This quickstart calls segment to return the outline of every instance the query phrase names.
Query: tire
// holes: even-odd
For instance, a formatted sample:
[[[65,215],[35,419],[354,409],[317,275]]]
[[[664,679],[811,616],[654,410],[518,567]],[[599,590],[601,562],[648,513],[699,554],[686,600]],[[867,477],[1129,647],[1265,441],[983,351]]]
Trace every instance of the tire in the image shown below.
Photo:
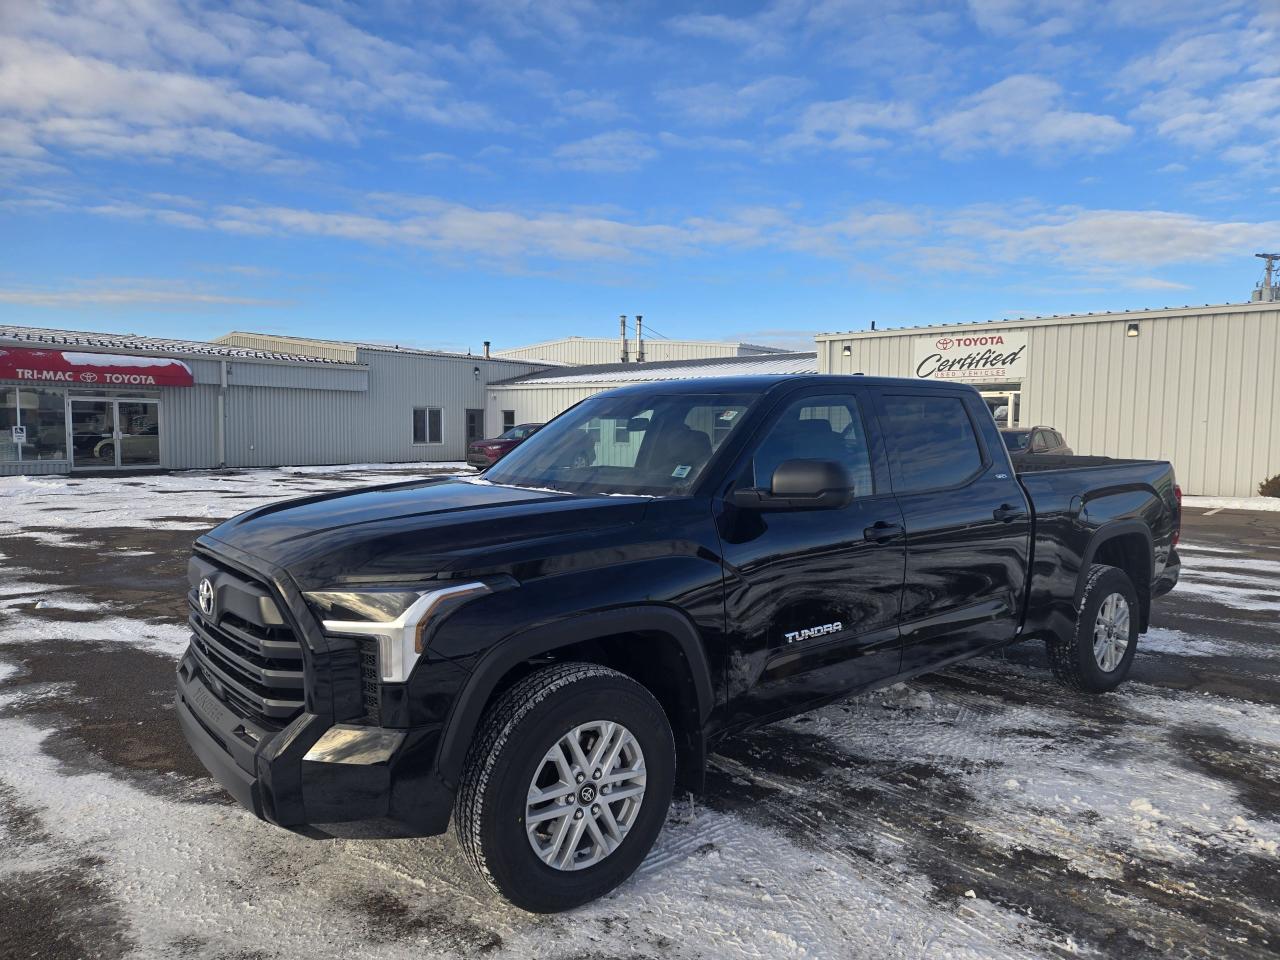
[[[1066,641],[1052,636],[1047,642],[1048,655],[1055,676],[1065,686],[1088,693],[1104,693],[1115,689],[1128,677],[1137,647],[1140,611],[1136,589],[1128,575],[1118,567],[1095,563],[1090,567],[1081,599],[1073,637]]]
[[[100,460],[107,461],[114,463],[115,448],[112,444],[101,447],[97,455]]]
[[[663,709],[646,688],[618,671],[590,663],[563,663],[537,670],[503,693],[488,710],[469,751],[459,789],[454,828],[465,856],[485,881],[513,905],[538,914],[563,911],[601,897],[629,877],[650,850],[665,822],[674,783],[675,751],[671,728]],[[550,757],[573,737],[587,760],[607,734],[619,748],[617,762],[604,761],[582,772],[576,762],[567,777]],[[571,795],[534,808],[529,795],[535,785],[546,792],[571,791]],[[605,801],[611,783],[625,777],[616,792],[630,797]],[[526,814],[539,815],[547,818],[526,829]],[[602,770],[598,790],[591,783],[596,769]],[[562,822],[565,841],[554,853]],[[641,769],[639,784],[630,770]],[[556,757],[572,757],[567,748]],[[559,815],[560,803],[571,813]]]

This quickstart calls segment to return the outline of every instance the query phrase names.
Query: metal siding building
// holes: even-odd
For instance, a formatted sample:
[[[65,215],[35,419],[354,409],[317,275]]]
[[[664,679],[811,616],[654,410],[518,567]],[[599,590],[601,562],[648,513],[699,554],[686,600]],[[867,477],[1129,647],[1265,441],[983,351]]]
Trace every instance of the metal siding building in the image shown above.
[[[484,421],[487,384],[542,369],[545,365],[465,355],[357,344],[334,344],[343,359],[213,343],[6,326],[0,328],[0,372],[0,412],[0,475],[66,473],[72,469],[199,468],[374,462],[439,462],[464,460],[468,428],[482,436],[498,433],[497,423]],[[121,371],[137,386],[106,386],[97,369]],[[158,365],[179,371],[181,383],[147,382]],[[426,436],[414,438],[418,410]],[[16,363],[49,366],[36,371],[17,369]],[[264,346],[279,345],[281,338],[264,338]]]
[[[645,382],[741,375],[817,373],[817,360],[814,353],[772,353],[766,355],[638,364],[611,364],[582,368],[557,368],[533,373],[508,381],[490,385],[488,389],[487,416],[491,422],[501,424],[506,419],[513,423],[545,423],[578,402],[604,390]]]
[[[1280,472],[1280,303],[1243,304],[1067,316],[818,335],[818,363],[823,372],[913,377],[921,366],[933,373],[944,342],[988,339],[997,334],[1008,344],[1025,342],[1026,353],[1018,362],[1019,374],[998,383],[974,383],[991,394],[1018,398],[1009,410],[1021,409],[1014,421],[1022,426],[1049,425],[1061,431],[1077,454],[1171,460],[1186,493],[1206,495],[1254,496],[1261,481]],[[966,371],[958,370],[953,378],[966,383]]]
[[[530,361],[579,366],[590,365],[611,365],[619,362],[621,355],[621,339],[568,337],[494,352],[493,356]],[[785,354],[789,352],[783,349],[737,342],[648,339],[644,340],[645,362],[651,363],[698,359]],[[638,343],[633,337],[628,342],[628,356],[633,362],[637,355]]]

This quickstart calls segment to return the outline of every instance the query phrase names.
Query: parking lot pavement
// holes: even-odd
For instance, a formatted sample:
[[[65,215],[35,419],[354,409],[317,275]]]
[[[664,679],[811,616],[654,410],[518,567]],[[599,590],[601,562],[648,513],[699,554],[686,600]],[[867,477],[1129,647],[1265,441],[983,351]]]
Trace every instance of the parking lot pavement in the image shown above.
[[[184,645],[184,563],[191,538],[224,516],[274,498],[398,478],[398,473],[367,468],[349,473],[267,471],[75,480],[0,480],[0,957],[637,957],[1273,957],[1280,946],[1280,682],[1280,514],[1187,513],[1182,586],[1159,603],[1128,686],[1101,699],[1068,694],[1052,682],[1040,646],[1031,642],[922,680],[840,703],[720,745],[706,796],[678,801],[656,849],[634,879],[606,899],[568,915],[533,918],[498,903],[462,868],[452,837],[407,840],[309,839],[257,822],[208,780],[177,732],[171,705],[173,665]]]

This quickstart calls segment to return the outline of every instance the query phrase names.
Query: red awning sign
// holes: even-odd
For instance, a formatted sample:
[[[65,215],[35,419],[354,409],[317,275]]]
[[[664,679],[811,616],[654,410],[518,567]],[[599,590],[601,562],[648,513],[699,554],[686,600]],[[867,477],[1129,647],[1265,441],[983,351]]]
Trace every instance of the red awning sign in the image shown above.
[[[147,387],[154,386],[189,387],[195,383],[191,369],[185,362],[170,358],[19,348],[0,348],[0,380],[16,380],[35,383],[73,385],[83,387]]]

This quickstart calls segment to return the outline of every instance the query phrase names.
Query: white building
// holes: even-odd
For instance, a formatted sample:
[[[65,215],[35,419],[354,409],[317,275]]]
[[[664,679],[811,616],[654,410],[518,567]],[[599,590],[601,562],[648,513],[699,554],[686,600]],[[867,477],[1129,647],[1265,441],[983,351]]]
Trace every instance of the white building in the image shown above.
[[[508,359],[569,365],[601,365],[619,363],[622,358],[622,338],[587,338],[574,336],[541,342],[529,345],[494,351],[493,356]],[[652,339],[643,340],[644,361],[649,363],[711,358],[757,356],[789,353],[784,349],[738,342]],[[640,345],[635,338],[627,338],[627,360],[633,362],[638,360]]]
[[[1280,302],[1253,303],[1034,318],[818,335],[818,367],[825,372],[957,380],[978,386],[994,412],[1002,408],[1010,425],[1049,425],[1061,431],[1076,454],[1171,460],[1186,493],[1252,497],[1261,481],[1280,472]]]
[[[816,354],[783,352],[752,356],[728,357],[641,364],[633,363],[547,369],[490,384],[487,392],[486,421],[507,427],[524,423],[544,423],[580,401],[599,392],[637,383],[668,380],[747,375],[767,375],[817,373]]]

